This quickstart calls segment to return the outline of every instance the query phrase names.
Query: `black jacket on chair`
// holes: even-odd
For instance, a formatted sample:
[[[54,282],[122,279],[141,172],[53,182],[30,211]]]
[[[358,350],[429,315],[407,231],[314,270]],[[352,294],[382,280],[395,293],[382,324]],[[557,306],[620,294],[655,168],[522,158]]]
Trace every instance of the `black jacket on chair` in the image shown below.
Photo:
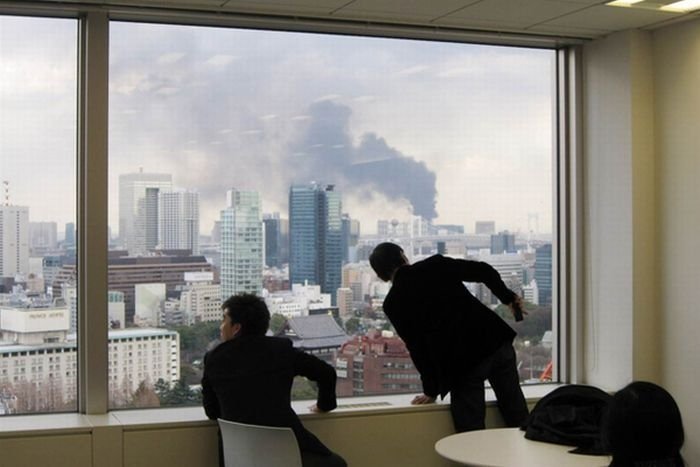
[[[464,282],[483,282],[502,303],[510,304],[516,295],[505,285],[497,271],[487,263],[444,257],[440,255],[435,255],[421,261],[400,267],[393,277],[392,286],[384,300],[383,310],[404,342],[421,377],[424,393],[432,397],[445,396],[451,389],[456,378],[492,354],[506,342],[511,342],[516,334],[499,316],[483,304],[466,289]]]
[[[325,411],[336,408],[335,384],[336,378],[335,370],[329,365],[316,357],[293,348],[291,340],[285,338],[258,336],[240,336],[219,345],[204,357],[204,373],[202,381],[203,404],[206,415],[211,419],[219,418],[242,423],[268,426],[289,427],[294,431],[301,451],[307,451],[329,454],[329,450],[311,433],[304,428],[290,404],[292,383],[295,376],[302,375],[318,383],[317,407]]]

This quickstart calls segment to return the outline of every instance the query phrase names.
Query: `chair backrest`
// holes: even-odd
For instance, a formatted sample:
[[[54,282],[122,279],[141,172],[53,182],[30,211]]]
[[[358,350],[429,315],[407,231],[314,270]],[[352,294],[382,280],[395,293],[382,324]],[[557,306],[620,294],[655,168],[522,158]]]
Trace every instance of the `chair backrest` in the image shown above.
[[[289,428],[252,425],[218,419],[219,426],[222,434],[225,467],[302,467],[301,457],[296,438],[293,431]]]

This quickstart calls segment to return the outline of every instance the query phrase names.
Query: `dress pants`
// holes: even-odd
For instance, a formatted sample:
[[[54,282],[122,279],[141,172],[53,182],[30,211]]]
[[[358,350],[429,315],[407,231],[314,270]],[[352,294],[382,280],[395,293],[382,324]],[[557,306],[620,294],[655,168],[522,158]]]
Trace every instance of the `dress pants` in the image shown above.
[[[488,380],[495,393],[500,411],[508,427],[519,427],[528,415],[528,408],[523,394],[520,385],[515,352],[511,343],[507,342],[495,352],[472,368],[458,379],[451,391],[451,411],[456,432],[472,431],[485,428],[485,413],[486,409],[484,381]]]

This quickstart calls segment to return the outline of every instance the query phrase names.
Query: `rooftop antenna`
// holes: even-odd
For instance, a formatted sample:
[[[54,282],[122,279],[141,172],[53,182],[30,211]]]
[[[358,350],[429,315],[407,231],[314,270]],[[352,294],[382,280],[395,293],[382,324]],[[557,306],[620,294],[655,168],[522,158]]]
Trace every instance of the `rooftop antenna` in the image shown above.
[[[9,180],[3,180],[3,188],[4,194],[3,198],[4,202],[4,206],[10,206],[9,184]]]

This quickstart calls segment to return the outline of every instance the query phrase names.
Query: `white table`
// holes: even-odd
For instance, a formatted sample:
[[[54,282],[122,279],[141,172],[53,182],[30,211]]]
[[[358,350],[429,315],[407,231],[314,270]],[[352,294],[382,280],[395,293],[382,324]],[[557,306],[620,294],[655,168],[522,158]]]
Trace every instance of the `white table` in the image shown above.
[[[529,440],[524,437],[524,432],[516,428],[495,429],[481,430],[455,434],[436,441],[435,450],[440,456],[465,465],[474,466],[505,467],[598,467],[609,466],[610,458],[606,456],[594,456],[573,454],[569,453],[574,447],[565,446]]]

